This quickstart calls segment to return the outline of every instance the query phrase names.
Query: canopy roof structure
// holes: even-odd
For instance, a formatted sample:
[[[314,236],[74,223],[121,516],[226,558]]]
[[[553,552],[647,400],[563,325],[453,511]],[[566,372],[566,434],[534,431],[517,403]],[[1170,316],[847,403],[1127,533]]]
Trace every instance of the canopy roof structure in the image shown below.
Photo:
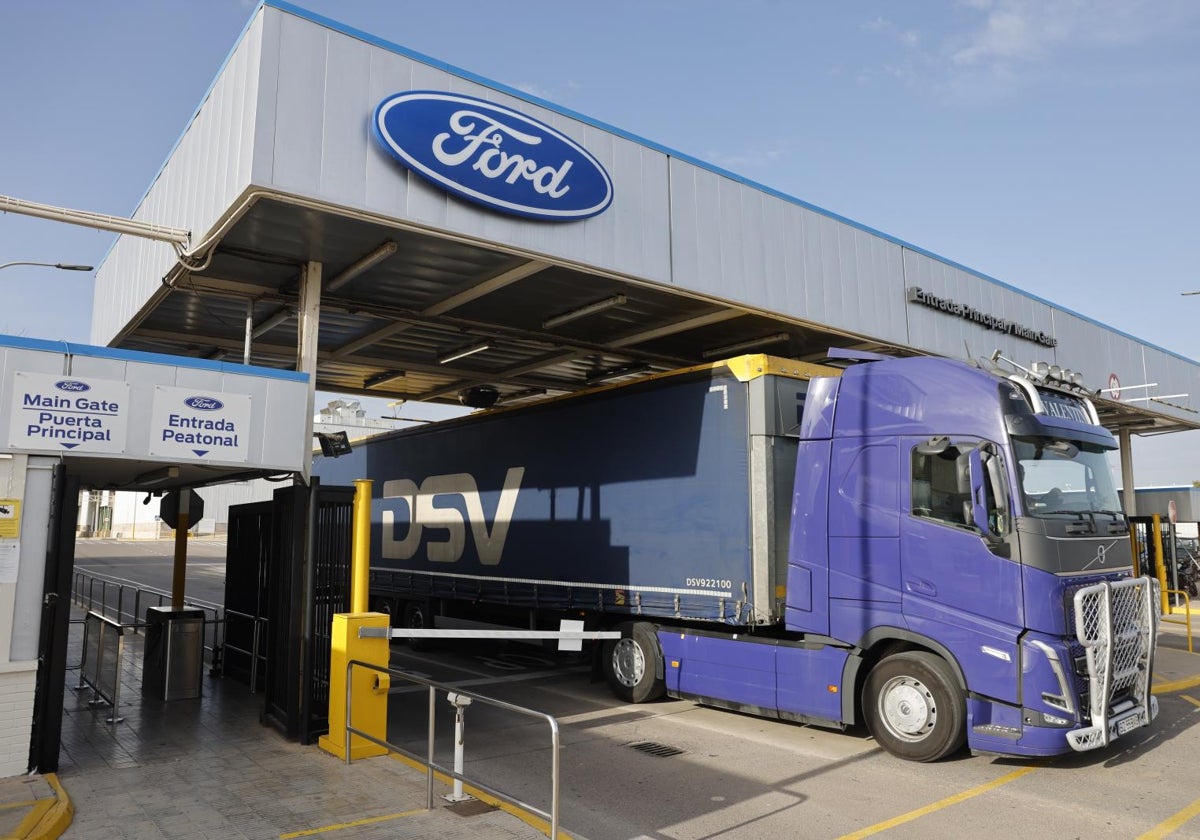
[[[122,236],[98,273],[92,341],[118,347],[311,372],[317,389],[402,400],[488,402],[511,404],[749,352],[820,361],[831,346],[900,355],[989,356],[996,348],[1021,365],[1040,359],[1082,372],[1090,388],[1114,388],[1095,401],[1106,425],[1143,434],[1200,427],[1188,394],[1200,392],[1200,365],[904,242],[567,110],[283,3],[260,6],[136,213],[136,218],[191,231],[190,245],[181,256],[163,244]],[[592,156],[611,178],[611,206],[587,219],[548,221],[502,213],[442,188],[415,164],[402,164],[381,139],[375,111],[385,98],[405,89],[482,100],[552,129]],[[511,134],[495,138],[496,148],[514,148]]]

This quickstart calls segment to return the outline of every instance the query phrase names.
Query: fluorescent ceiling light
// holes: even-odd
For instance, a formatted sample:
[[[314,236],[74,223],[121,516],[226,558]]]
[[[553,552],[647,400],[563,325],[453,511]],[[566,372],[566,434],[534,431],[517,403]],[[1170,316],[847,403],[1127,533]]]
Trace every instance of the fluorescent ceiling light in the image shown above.
[[[759,348],[764,345],[778,343],[789,340],[789,335],[785,332],[775,334],[743,342],[705,350],[701,354],[703,358],[735,355],[741,352]]]
[[[438,360],[440,364],[448,364],[452,362],[474,354],[488,350],[490,347],[490,342],[484,342],[455,351],[454,351]]]
[[[600,312],[611,308],[625,305],[628,299],[623,295],[615,295],[558,315],[545,320],[541,326],[545,329],[550,329],[580,318]]]

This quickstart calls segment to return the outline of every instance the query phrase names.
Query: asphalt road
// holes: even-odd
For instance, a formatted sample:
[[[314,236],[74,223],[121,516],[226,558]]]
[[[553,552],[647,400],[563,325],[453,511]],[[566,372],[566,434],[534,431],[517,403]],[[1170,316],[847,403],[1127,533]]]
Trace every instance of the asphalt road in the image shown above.
[[[1105,750],[1038,762],[963,754],[932,765],[905,763],[883,752],[863,730],[836,732],[705,708],[681,700],[626,706],[593,678],[589,658],[510,643],[455,642],[424,653],[393,643],[393,666],[434,680],[551,714],[561,725],[561,821],[570,836],[595,840],[682,840],[784,838],[961,838],[1200,838],[1200,687],[1162,693],[1158,721]],[[465,713],[465,772],[472,778],[548,810],[550,789],[549,732],[547,724],[474,703]],[[86,541],[77,552],[77,566],[169,589],[172,545]],[[423,756],[428,694],[395,678],[389,702],[389,740]],[[188,565],[188,595],[221,600],[224,545],[195,542]],[[453,711],[443,695],[437,701],[437,761],[453,764]]]
[[[148,540],[128,541],[89,539],[76,541],[75,572],[134,582],[169,594],[172,590],[174,540]],[[216,604],[223,604],[225,573],[225,540],[206,539],[188,541],[184,594],[186,598]]]
[[[583,660],[519,646],[455,642],[456,648],[420,654],[394,644],[392,666],[554,715],[562,728],[562,825],[574,836],[600,840],[796,837],[801,838],[867,837],[882,833],[891,838],[1004,838],[1153,837],[1200,838],[1200,689],[1160,696],[1161,711],[1156,723],[1107,750],[1041,762],[963,755],[931,765],[903,762],[882,751],[863,729],[842,733],[704,708],[680,700],[629,706],[616,701]],[[466,710],[465,769],[468,776],[547,809],[550,771],[547,726],[475,704]],[[389,708],[389,739],[418,754],[425,753],[426,692],[399,687],[395,681]],[[440,699],[436,760],[449,766],[453,759],[453,709]]]

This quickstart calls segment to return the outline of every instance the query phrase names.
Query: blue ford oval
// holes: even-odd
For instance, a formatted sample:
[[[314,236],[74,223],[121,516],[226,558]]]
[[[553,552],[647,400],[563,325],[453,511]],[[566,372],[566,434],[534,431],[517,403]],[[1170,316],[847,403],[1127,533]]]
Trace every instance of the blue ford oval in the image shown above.
[[[90,390],[90,386],[86,383],[74,380],[62,380],[55,383],[55,387],[62,391],[73,392],[84,392]]]
[[[197,396],[193,396],[184,400],[184,404],[196,410],[207,411],[211,411],[218,410],[224,407],[224,403],[211,397]]]
[[[570,221],[598,215],[611,204],[613,193],[611,178],[598,161],[586,149],[551,126],[509,108],[469,96],[437,91],[411,91],[391,95],[377,106],[373,121],[374,134],[385,150],[406,167],[438,187],[464,199],[506,214],[548,221]]]

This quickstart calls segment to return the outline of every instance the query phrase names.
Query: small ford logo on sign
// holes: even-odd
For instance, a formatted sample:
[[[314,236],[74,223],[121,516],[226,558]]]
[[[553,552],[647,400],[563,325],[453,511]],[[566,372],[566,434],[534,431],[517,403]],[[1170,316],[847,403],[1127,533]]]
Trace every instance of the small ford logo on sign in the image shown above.
[[[197,396],[193,396],[184,400],[184,404],[196,410],[205,411],[215,411],[223,408],[224,404],[220,401],[209,397]]]
[[[83,382],[72,380],[63,380],[55,383],[55,387],[62,391],[71,392],[84,392],[90,390],[90,386]]]
[[[506,107],[468,96],[436,91],[410,91],[389,96],[376,107],[373,123],[374,133],[384,149],[406,167],[437,186],[464,199],[507,214],[548,221],[567,221],[587,218],[603,212],[612,202],[613,191],[610,177],[598,161],[580,145],[551,126]]]

